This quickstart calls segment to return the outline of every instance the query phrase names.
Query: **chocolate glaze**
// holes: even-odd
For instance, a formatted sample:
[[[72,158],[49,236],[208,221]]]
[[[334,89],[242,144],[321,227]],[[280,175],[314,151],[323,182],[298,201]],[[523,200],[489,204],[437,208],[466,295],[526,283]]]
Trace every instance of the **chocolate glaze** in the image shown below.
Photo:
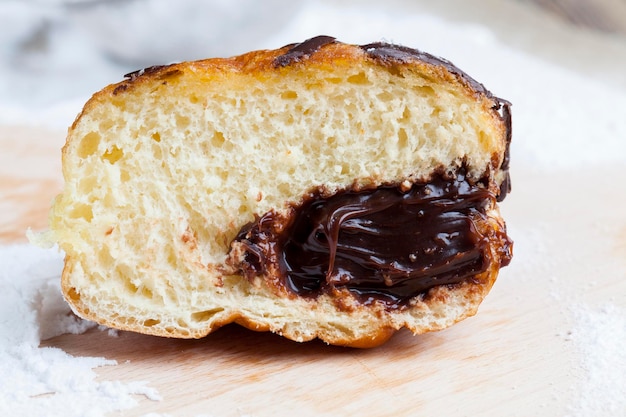
[[[486,95],[490,97],[494,97],[490,91],[486,89],[484,85],[480,83],[446,59],[415,49],[399,45],[380,42],[360,46],[369,56],[384,63],[406,63],[417,60],[424,62],[431,65],[444,67],[449,72],[460,78],[469,84],[473,90]]]
[[[511,116],[510,109],[511,103],[495,96],[480,83],[449,61],[419,50],[399,45],[382,42],[377,42],[358,46],[363,50],[373,59],[377,60],[385,65],[394,64],[404,64],[417,60],[433,65],[442,67],[466,83],[475,91],[486,96],[494,101],[494,110],[501,111],[501,117],[505,124],[506,134],[506,150],[503,162],[500,169],[506,171],[505,179],[501,185],[501,191],[497,201],[502,201],[511,190],[510,177],[508,173],[511,136]],[[275,58],[273,64],[275,68],[284,67],[302,61],[313,54],[326,45],[339,42],[333,36],[320,35],[306,40],[300,43],[288,45],[282,48],[289,48],[285,53]],[[161,70],[168,65],[156,65],[125,74],[124,77],[132,81],[145,74],[152,74]],[[127,89],[128,84],[121,84],[113,90],[114,95]]]
[[[323,46],[335,42],[335,38],[330,36],[321,35],[309,39],[297,44],[286,45],[290,48],[285,54],[281,55],[274,60],[274,67],[284,67],[300,61],[304,58],[309,56],[318,50]]]
[[[476,92],[485,95],[495,101],[494,109],[499,110],[502,105],[510,106],[510,102],[495,96],[481,83],[480,83],[459,68],[450,61],[422,51],[404,46],[379,42],[360,46],[369,56],[385,64],[394,63],[398,63],[402,64],[417,60],[432,65],[442,67],[468,84]]]
[[[285,228],[276,228],[277,216],[271,212],[243,228],[235,240],[244,244],[246,253],[240,269],[248,278],[264,273],[268,261],[277,262],[281,276],[280,284],[289,291],[305,297],[313,297],[338,289],[346,288],[365,304],[379,300],[392,307],[402,306],[410,299],[440,285],[452,285],[473,279],[496,261],[502,266],[508,264],[511,256],[511,244],[504,231],[491,231],[487,235],[477,229],[476,219],[485,217],[486,209],[493,204],[496,196],[481,183],[471,184],[465,175],[465,169],[451,176],[439,174],[428,183],[415,184],[405,193],[397,186],[386,186],[364,191],[344,191],[324,199],[319,191],[311,193],[302,205],[295,207],[291,221]],[[493,259],[489,246],[492,239],[500,239],[499,259]]]
[[[371,57],[385,64],[394,63],[406,63],[414,60],[418,60],[433,65],[442,67],[468,84],[475,91],[493,100],[494,104],[493,109],[500,112],[500,116],[504,123],[505,127],[505,151],[503,161],[499,169],[505,172],[505,177],[500,187],[500,192],[497,198],[498,201],[502,201],[511,190],[511,184],[509,172],[510,154],[510,145],[512,138],[512,124],[510,108],[511,104],[509,101],[496,97],[480,83],[449,61],[445,59],[408,47],[386,43],[379,42],[359,46]]]
[[[124,75],[124,78],[128,78],[130,81],[134,81],[137,78],[143,75],[147,75],[152,74],[168,66],[166,65],[155,65],[149,67],[138,70],[128,73]]]
[[[477,81],[448,60],[422,51],[404,46],[382,42],[378,42],[358,46],[369,55],[368,56],[384,65],[405,64],[415,60],[442,67],[471,87],[476,93],[481,94],[494,101],[493,109],[498,111],[505,125],[506,133],[506,150],[500,170],[506,171],[504,179],[500,187],[501,191],[498,197],[498,201],[502,201],[511,190],[510,176],[508,172],[509,167],[511,135],[511,116],[510,109],[511,103],[495,96],[481,83]],[[289,49],[282,55],[278,56],[274,61],[274,67],[284,67],[300,61],[310,56],[326,45],[339,42],[333,37],[324,35],[311,38],[301,43],[288,45]]]
[[[165,80],[168,78],[182,73],[182,71],[178,69],[171,69],[167,71],[162,71],[165,69],[174,66],[172,65],[156,65],[131,72],[124,75],[127,80],[122,81],[117,85],[113,91],[113,95],[119,94],[127,90],[131,84],[137,80],[140,77],[144,75],[153,75],[161,72],[158,79]],[[163,84],[167,84],[167,81],[164,81]]]
[[[502,104],[510,105],[510,102],[494,96],[485,86],[474,79],[451,62],[443,58],[412,48],[400,45],[382,42],[377,42],[358,46],[362,49],[372,58],[386,64],[394,63],[399,64],[403,64],[418,60],[427,63],[431,65],[440,66],[469,84],[473,90],[496,100],[496,108],[499,110]],[[300,61],[316,52],[324,46],[334,43],[340,43],[333,37],[324,35],[320,35],[306,40],[300,43],[287,45],[283,48],[290,47],[285,53],[274,59],[274,67],[284,67]]]

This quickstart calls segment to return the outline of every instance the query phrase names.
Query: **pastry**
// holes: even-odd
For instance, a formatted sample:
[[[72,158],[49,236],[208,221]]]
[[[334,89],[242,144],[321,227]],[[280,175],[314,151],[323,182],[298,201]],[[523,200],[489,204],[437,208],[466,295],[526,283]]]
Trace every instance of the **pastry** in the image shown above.
[[[63,294],[77,315],[114,328],[168,337],[199,338],[233,321],[252,330],[273,332],[296,341],[322,340],[330,344],[357,347],[377,347],[403,326],[417,334],[445,328],[474,314],[513,252],[497,203],[511,190],[508,170],[511,133],[510,105],[447,61],[410,48],[388,43],[349,45],[324,35],[275,50],[254,51],[240,56],[151,67],[127,75],[124,80],[93,95],[71,127],[63,151],[64,188],[51,209],[50,231],[66,255],[62,279]]]

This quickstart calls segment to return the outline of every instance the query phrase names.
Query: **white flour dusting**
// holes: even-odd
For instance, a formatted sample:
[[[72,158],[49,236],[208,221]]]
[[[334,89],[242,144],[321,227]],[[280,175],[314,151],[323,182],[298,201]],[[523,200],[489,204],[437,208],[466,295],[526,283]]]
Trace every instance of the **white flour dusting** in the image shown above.
[[[64,333],[82,333],[95,324],[76,318],[62,298],[59,285],[62,266],[62,256],[55,250],[45,250],[23,245],[19,246],[0,247],[0,416],[57,417],[100,417],[110,411],[127,409],[136,405],[137,401],[132,395],[143,395],[154,400],[160,400],[159,394],[143,382],[95,381],[96,375],[92,368],[116,365],[115,361],[91,357],[73,357],[58,348],[39,348],[40,341]]]
[[[580,386],[574,389],[578,392],[571,404],[569,417],[601,417],[626,416],[626,310],[612,304],[607,304],[600,308],[593,309],[585,305],[571,307],[571,313],[575,321],[572,331],[569,336],[579,354],[580,361],[577,366],[580,377]]]

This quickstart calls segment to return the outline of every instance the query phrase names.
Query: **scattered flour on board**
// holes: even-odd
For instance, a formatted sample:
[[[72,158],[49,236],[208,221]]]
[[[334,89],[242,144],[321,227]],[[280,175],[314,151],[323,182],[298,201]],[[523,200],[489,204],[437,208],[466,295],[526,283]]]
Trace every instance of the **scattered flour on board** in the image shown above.
[[[573,306],[569,309],[574,320],[574,326],[569,336],[579,356],[579,362],[576,369],[579,376],[579,386],[573,389],[578,392],[570,405],[568,417],[603,417],[626,416],[626,310],[612,304],[607,304],[595,310],[585,305]]]
[[[555,334],[559,339],[559,350],[551,354],[561,354],[568,358],[564,363],[568,377],[566,383],[560,382],[551,386],[553,398],[564,404],[563,414],[555,414],[559,417],[626,417],[626,302],[624,286],[618,287],[610,297],[592,300],[588,293],[593,291],[597,277],[613,274],[624,275],[622,263],[605,260],[601,266],[593,262],[577,262],[573,259],[584,257],[593,260],[603,259],[600,253],[610,251],[615,234],[602,228],[591,230],[587,222],[581,220],[572,236],[562,229],[571,227],[569,222],[548,222],[538,219],[534,212],[522,224],[508,223],[508,230],[515,239],[515,258],[518,277],[524,277],[524,282],[517,289],[523,286],[532,288],[533,294],[544,292],[550,308],[545,308],[546,320],[550,320],[549,314],[559,317],[555,324]],[[546,356],[546,366],[552,365],[558,358]],[[574,273],[586,278],[572,280]],[[580,242],[584,240],[594,242],[587,246]],[[576,242],[572,245],[563,244],[563,240]],[[554,251],[558,247],[562,252]]]
[[[111,411],[131,408],[138,403],[132,395],[142,395],[153,400],[160,400],[159,393],[144,382],[95,381],[96,375],[92,368],[115,365],[115,361],[92,357],[74,357],[57,348],[39,348],[40,341],[60,334],[69,333],[79,334],[96,325],[76,318],[62,298],[59,285],[62,266],[62,255],[56,250],[46,250],[24,245],[0,247],[0,365],[0,416],[57,417],[100,417]]]

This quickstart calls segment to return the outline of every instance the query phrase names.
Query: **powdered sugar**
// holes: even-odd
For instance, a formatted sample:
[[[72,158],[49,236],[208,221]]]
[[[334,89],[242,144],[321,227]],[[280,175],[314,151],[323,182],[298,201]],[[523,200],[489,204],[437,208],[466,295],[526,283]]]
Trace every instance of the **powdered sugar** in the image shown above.
[[[563,404],[564,415],[571,417],[609,417],[626,415],[626,294],[623,283],[626,276],[625,247],[621,246],[620,225],[626,224],[623,208],[626,193],[614,192],[605,195],[607,187],[595,189],[597,176],[589,176],[587,171],[579,173],[566,172],[548,177],[553,184],[559,184],[559,190],[549,187],[543,188],[546,178],[542,175],[535,176],[526,170],[524,177],[519,178],[517,190],[504,206],[509,232],[515,239],[514,261],[509,272],[514,271],[515,279],[503,283],[511,293],[519,294],[519,305],[533,299],[532,308],[541,309],[542,329],[551,326],[557,335],[555,344],[543,338],[536,340],[541,352],[552,348],[559,357],[548,358],[547,366],[561,360],[566,376],[553,385],[554,401]],[[612,178],[623,184],[624,174],[612,175],[599,170],[599,178]],[[591,198],[581,199],[580,190],[586,190]]]
[[[73,357],[58,348],[39,348],[40,340],[66,333],[80,333],[92,328],[94,324],[77,318],[70,311],[61,294],[59,285],[62,266],[62,256],[55,249],[44,250],[28,246],[0,247],[0,364],[0,416],[56,416],[71,417],[88,416],[95,417],[102,416],[109,411],[126,409],[138,404],[133,395],[143,395],[152,400],[160,400],[159,394],[143,382],[95,381],[96,375],[92,368],[117,365],[115,361],[92,357]]]
[[[587,305],[578,305],[570,308],[575,324],[569,336],[579,356],[579,361],[575,366],[580,378],[580,386],[573,387],[576,393],[569,409],[571,417],[609,417],[626,415],[626,310],[612,304],[606,304],[598,308],[592,308]]]

